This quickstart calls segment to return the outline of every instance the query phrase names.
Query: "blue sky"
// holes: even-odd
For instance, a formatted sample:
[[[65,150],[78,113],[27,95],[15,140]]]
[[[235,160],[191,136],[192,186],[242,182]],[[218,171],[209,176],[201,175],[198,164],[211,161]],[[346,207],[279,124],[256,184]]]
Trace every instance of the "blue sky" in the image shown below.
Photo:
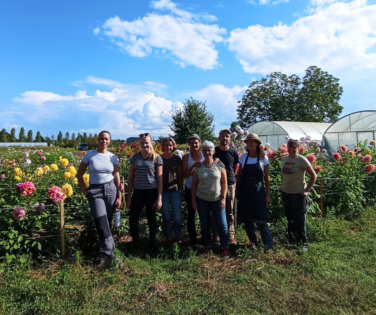
[[[124,138],[148,131],[156,136],[168,134],[171,112],[179,108],[184,100],[190,97],[205,101],[215,118],[216,133],[236,119],[237,102],[250,82],[274,71],[302,75],[305,69],[312,65],[318,66],[339,78],[344,90],[341,103],[344,108],[343,115],[358,110],[375,109],[376,101],[373,91],[376,83],[376,1],[337,1],[333,0],[289,1],[280,0],[184,1],[161,0],[151,1],[136,0],[76,1],[24,1],[3,1],[0,12],[0,116],[3,126],[9,131],[12,127],[38,130],[45,136],[57,135],[58,131],[98,133],[101,129],[109,129],[115,138]]]

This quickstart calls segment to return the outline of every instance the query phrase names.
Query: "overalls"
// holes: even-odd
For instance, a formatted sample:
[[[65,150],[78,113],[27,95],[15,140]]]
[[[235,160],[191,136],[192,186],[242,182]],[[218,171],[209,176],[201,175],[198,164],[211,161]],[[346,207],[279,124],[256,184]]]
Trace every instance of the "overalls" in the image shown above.
[[[259,162],[259,158],[257,158],[257,163],[253,164],[247,164],[248,158],[249,156],[247,155],[242,171],[241,179],[239,189],[239,216],[243,218],[245,222],[245,229],[250,241],[257,246],[257,238],[254,224],[257,223],[262,239],[264,246],[271,249],[273,246],[272,238],[267,223],[267,208],[265,204],[265,199],[266,195],[263,182],[264,180],[264,174]]]

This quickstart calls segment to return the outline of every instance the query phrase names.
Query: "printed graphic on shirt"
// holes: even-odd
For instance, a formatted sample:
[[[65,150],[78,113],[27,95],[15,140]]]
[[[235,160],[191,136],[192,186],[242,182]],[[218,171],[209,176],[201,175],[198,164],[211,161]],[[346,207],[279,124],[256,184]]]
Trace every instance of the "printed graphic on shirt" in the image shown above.
[[[293,174],[294,170],[294,167],[296,163],[288,162],[287,161],[284,165],[283,170],[282,168],[282,173],[285,174]]]

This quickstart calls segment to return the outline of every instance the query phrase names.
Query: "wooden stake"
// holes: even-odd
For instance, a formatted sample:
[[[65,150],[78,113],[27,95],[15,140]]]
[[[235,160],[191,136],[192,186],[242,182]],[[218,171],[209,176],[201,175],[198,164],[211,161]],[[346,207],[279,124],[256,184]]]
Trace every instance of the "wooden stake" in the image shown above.
[[[124,177],[122,177],[122,182],[123,188],[122,197],[124,206],[123,207],[125,211],[126,205],[125,192]]]
[[[64,212],[64,203],[65,202],[61,201],[60,206],[61,228],[61,247],[62,245],[61,252],[63,258],[65,255],[65,229]]]
[[[324,217],[323,206],[323,180],[324,179],[320,178],[320,204],[321,212],[321,216]]]

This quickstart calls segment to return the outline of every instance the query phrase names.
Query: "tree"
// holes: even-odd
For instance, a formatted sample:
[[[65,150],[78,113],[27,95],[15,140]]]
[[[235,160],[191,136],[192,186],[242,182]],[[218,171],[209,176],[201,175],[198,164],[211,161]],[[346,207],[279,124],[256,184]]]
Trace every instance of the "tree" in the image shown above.
[[[5,128],[1,130],[0,135],[0,142],[8,142],[8,135]]]
[[[259,121],[294,121],[317,122],[333,122],[337,121],[342,111],[343,107],[339,105],[339,101],[344,89],[339,84],[339,80],[326,72],[315,66],[311,66],[306,70],[306,74],[302,79],[295,75],[288,76],[279,72],[275,72],[257,81],[253,81],[243,96],[237,111],[240,124],[243,128],[247,128],[253,123]]]
[[[88,139],[92,139],[93,137],[91,133],[90,132]]]
[[[40,131],[37,131],[36,137],[35,138],[35,142],[42,142],[42,138],[41,137]]]
[[[207,111],[205,102],[199,101],[192,98],[185,101],[183,108],[179,109],[174,113],[172,115],[172,123],[169,128],[175,133],[175,138],[176,142],[180,144],[187,143],[188,136],[194,133],[198,134],[202,140],[213,140],[214,136],[214,127],[213,123],[214,117],[211,113]]]
[[[76,140],[80,143],[82,142],[82,137],[80,133],[79,132]]]
[[[86,132],[84,132],[83,137],[82,139],[83,143],[87,143],[87,138],[88,140]]]
[[[71,136],[71,140],[75,141],[76,140],[75,133],[74,131]]]
[[[65,136],[65,140],[68,141],[69,141],[69,132],[66,132]]]
[[[26,142],[25,131],[26,130],[22,127],[20,128],[19,137],[19,142]]]
[[[16,142],[17,140],[15,136],[16,132],[16,130],[14,127],[11,129],[10,138],[10,142]]]
[[[59,131],[57,138],[57,140],[59,143],[62,142],[63,136],[61,131]]]
[[[32,130],[29,130],[27,136],[27,142],[33,142],[33,134]]]

